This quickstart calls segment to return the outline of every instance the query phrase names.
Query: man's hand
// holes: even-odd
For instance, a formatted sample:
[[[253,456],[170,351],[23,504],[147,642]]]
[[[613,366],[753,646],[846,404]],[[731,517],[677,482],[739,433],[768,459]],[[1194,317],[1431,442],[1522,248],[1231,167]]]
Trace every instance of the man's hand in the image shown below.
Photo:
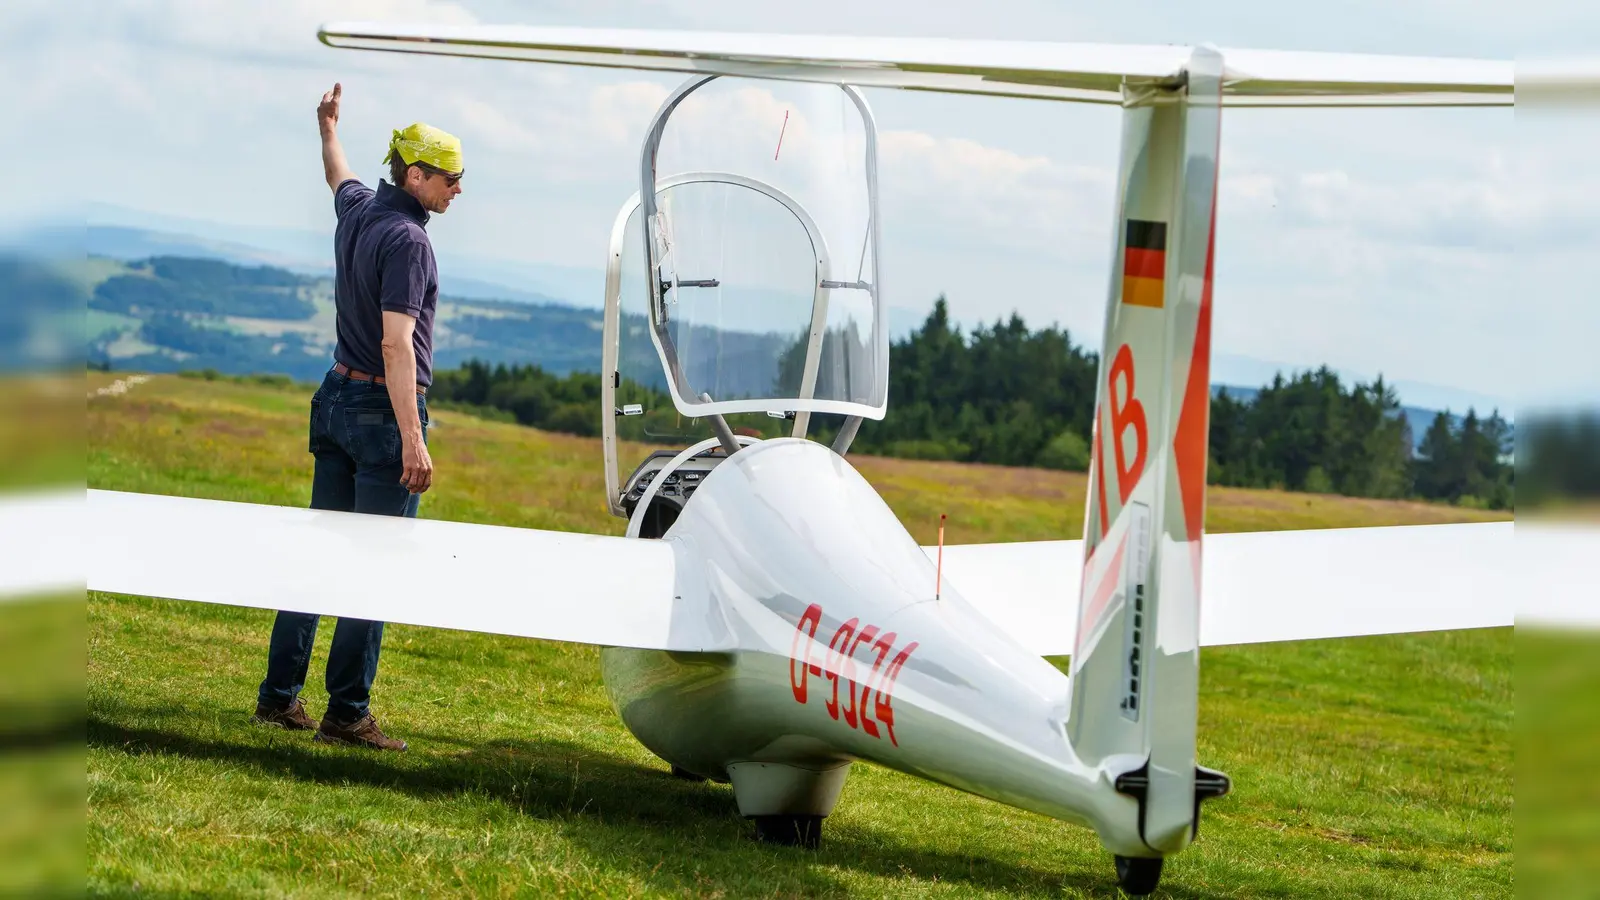
[[[326,181],[332,191],[337,192],[339,185],[356,177],[349,167],[336,133],[342,92],[342,84],[336,83],[331,90],[323,95],[317,111]]]
[[[416,320],[407,313],[383,310],[381,350],[385,366],[386,389],[395,413],[401,439],[403,472],[399,483],[414,494],[424,493],[432,484],[433,466],[423,435],[416,392],[416,364],[413,341]]]
[[[419,431],[415,435],[402,435],[402,453],[403,473],[401,477],[401,484],[414,494],[422,494],[430,488],[433,475],[433,466],[427,446]]]
[[[317,111],[319,127],[323,134],[331,134],[336,130],[339,116],[342,87],[341,83],[336,83],[332,89],[323,95]]]

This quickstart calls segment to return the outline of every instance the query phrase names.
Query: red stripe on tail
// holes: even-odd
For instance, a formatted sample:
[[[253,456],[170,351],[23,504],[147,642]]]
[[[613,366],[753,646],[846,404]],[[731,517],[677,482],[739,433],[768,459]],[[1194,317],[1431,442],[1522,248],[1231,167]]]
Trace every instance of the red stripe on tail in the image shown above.
[[[1183,403],[1174,441],[1177,474],[1183,506],[1188,541],[1198,541],[1204,524],[1209,409],[1210,403],[1209,373],[1215,242],[1216,194],[1215,188],[1201,298],[1201,303]]]

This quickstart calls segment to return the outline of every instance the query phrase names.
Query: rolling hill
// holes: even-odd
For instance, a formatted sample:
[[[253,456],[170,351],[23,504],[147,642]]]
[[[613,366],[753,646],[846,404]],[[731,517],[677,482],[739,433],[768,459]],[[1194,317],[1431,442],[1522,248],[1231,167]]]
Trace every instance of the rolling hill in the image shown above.
[[[89,363],[116,369],[163,373],[212,369],[223,374],[279,374],[303,381],[318,381],[331,360],[336,329],[332,280],[269,266],[242,266],[210,258],[158,256],[131,264],[94,256],[86,260],[84,279],[89,290],[87,329]],[[555,375],[600,370],[603,320],[600,310],[557,304],[441,296],[435,322],[434,369],[441,372],[475,359],[492,364],[534,364]],[[720,350],[715,362],[724,389],[748,394],[769,389],[773,375],[773,363],[792,342],[782,334],[693,327],[701,342],[715,341]],[[623,314],[623,370],[644,383],[664,385],[642,315]]]

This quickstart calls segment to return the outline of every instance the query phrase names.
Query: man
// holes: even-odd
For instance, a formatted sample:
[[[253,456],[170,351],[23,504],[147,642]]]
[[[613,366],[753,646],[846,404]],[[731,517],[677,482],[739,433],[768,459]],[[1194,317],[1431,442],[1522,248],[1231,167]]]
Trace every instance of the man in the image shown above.
[[[432,485],[433,467],[427,444],[426,388],[431,384],[431,346],[437,295],[436,263],[426,229],[430,213],[444,213],[461,190],[461,143],[453,136],[419,122],[394,133],[387,159],[391,180],[374,191],[360,182],[349,168],[336,133],[342,89],[338,83],[322,97],[318,110],[325,178],[336,199],[336,361],[310,402],[309,448],[315,459],[311,508],[415,518],[422,493]],[[316,729],[315,741],[403,751],[407,743],[384,735],[369,709],[369,693],[376,674],[384,623],[340,618],[334,634],[324,677],[330,702],[320,725],[311,720],[298,696],[306,677],[318,621],[314,614],[279,612],[272,632],[266,676],[260,686],[254,722],[291,729]]]

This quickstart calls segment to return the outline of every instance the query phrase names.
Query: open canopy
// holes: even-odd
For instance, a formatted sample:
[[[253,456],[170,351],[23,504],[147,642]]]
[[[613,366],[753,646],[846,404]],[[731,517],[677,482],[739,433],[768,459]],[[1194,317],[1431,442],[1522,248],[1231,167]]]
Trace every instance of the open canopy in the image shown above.
[[[686,82],[663,103],[647,135],[641,158],[641,190],[621,255],[623,283],[644,290],[653,341],[675,406],[688,417],[747,412],[824,413],[881,418],[886,410],[888,351],[877,251],[876,147],[871,111],[854,88],[806,84],[772,84],[703,76]]]

